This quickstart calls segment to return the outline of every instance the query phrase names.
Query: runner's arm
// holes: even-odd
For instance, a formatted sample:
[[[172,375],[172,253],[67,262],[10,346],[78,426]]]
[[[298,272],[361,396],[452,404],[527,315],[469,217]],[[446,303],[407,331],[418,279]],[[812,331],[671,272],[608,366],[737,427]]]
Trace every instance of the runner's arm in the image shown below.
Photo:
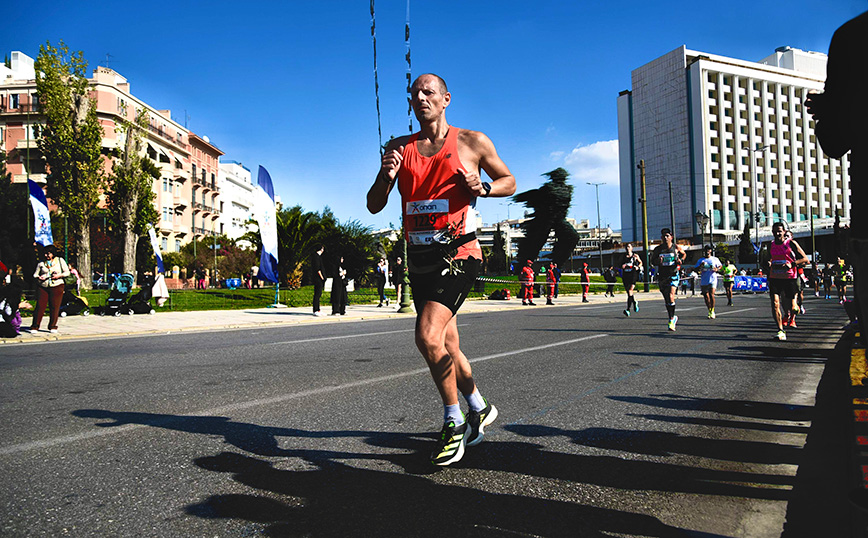
[[[375,214],[381,211],[387,204],[389,195],[396,181],[403,159],[403,151],[404,147],[401,143],[405,142],[406,137],[390,140],[387,144],[381,159],[381,168],[367,194],[367,207],[370,213]]]
[[[479,168],[486,173],[491,180],[488,184],[492,187],[487,196],[480,180],[474,184],[468,183],[468,187],[476,196],[497,197],[503,197],[510,196],[515,193],[516,187],[515,179],[506,165],[499,156],[492,141],[484,134],[480,132],[469,131],[468,144],[477,155],[479,160]]]

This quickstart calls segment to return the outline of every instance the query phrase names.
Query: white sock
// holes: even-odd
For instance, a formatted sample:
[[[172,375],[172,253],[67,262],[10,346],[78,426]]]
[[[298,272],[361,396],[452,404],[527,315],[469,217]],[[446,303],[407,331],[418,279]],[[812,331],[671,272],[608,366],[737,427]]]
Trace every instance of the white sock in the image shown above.
[[[444,423],[453,422],[457,426],[464,424],[465,420],[464,416],[460,409],[460,404],[454,404],[452,405],[444,405]]]
[[[466,395],[465,394],[465,398],[471,410],[479,412],[487,406],[479,391],[476,387],[472,394]]]

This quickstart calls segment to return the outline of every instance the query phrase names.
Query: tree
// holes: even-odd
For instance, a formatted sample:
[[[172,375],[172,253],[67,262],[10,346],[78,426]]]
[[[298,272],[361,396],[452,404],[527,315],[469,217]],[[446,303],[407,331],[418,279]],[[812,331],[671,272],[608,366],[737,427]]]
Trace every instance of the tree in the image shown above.
[[[536,260],[541,249],[547,240],[550,231],[554,230],[556,237],[556,243],[551,255],[551,260],[561,266],[570,257],[579,239],[578,232],[565,220],[571,203],[573,188],[565,182],[570,175],[563,167],[544,174],[550,179],[539,188],[524,192],[513,196],[513,201],[525,203],[526,207],[534,209],[533,218],[521,224],[526,235],[518,241],[518,251],[519,266],[524,266],[524,260]]]
[[[160,170],[142,151],[142,133],[148,124],[148,115],[146,111],[138,111],[134,122],[121,120],[118,132],[123,134],[124,144],[123,149],[113,164],[112,174],[105,194],[113,228],[116,232],[123,246],[122,255],[122,272],[133,274],[136,269],[136,245],[140,236],[146,233],[148,224],[156,224],[159,216],[153,204],[155,197],[153,181],[160,178]]]
[[[26,218],[30,212],[28,184],[24,183],[17,184],[12,182],[11,174],[7,172],[5,164],[6,154],[0,150],[0,260],[13,271],[18,263],[27,271],[25,277],[33,274],[33,268],[29,263],[31,257],[32,233],[26,224],[33,222],[32,217]]]
[[[740,237],[740,241],[738,249],[738,263],[745,264],[756,263],[756,255],[753,244],[750,239],[750,234],[751,230],[750,226],[750,222],[746,222],[743,232]]]
[[[103,131],[97,118],[95,102],[88,97],[87,64],[81,51],[71,54],[62,40],[57,48],[48,43],[41,46],[35,65],[37,90],[45,121],[39,147],[48,165],[48,195],[68,219],[71,235],[76,243],[77,265],[85,287],[91,287],[90,219],[98,204],[100,194],[105,184],[101,146]]]
[[[504,238],[504,234],[500,228],[500,224],[498,223],[494,236],[488,266],[489,271],[495,274],[503,274],[507,272],[507,261],[506,244]]]
[[[313,251],[314,245],[320,242],[320,225],[318,215],[314,213],[306,212],[299,205],[277,212],[276,219],[278,239],[279,273],[285,275],[288,287],[293,290],[302,286],[303,267]],[[261,241],[257,243],[261,252]]]
[[[722,261],[727,260],[734,261],[734,254],[732,248],[727,244],[723,242],[720,242],[715,245],[715,255]]]

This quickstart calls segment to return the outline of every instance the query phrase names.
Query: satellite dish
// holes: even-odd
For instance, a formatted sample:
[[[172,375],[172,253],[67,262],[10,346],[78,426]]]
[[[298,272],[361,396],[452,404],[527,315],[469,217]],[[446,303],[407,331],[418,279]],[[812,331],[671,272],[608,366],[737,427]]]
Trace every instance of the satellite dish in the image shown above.
[[[203,136],[202,138],[205,142],[210,144],[210,138],[206,135],[207,136]]]

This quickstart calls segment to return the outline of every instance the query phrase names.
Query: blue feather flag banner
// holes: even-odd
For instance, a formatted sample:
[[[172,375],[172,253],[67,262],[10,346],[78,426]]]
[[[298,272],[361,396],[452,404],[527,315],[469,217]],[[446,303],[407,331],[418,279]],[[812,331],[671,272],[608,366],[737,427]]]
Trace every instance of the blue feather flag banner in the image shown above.
[[[262,244],[262,250],[260,264],[259,279],[266,280],[278,284],[278,246],[276,222],[276,210],[272,180],[264,167],[260,165],[258,173],[258,186],[254,191],[254,214],[259,226]]]
[[[45,194],[41,186],[32,180],[28,179],[29,195],[30,202],[34,213],[34,226],[35,232],[34,241],[44,246],[50,245],[54,243],[51,227],[50,215]]]
[[[160,245],[157,238],[154,227],[152,225],[148,225],[148,231],[150,239],[151,244],[156,258],[159,273],[164,273],[165,271],[164,265],[161,254]]]

